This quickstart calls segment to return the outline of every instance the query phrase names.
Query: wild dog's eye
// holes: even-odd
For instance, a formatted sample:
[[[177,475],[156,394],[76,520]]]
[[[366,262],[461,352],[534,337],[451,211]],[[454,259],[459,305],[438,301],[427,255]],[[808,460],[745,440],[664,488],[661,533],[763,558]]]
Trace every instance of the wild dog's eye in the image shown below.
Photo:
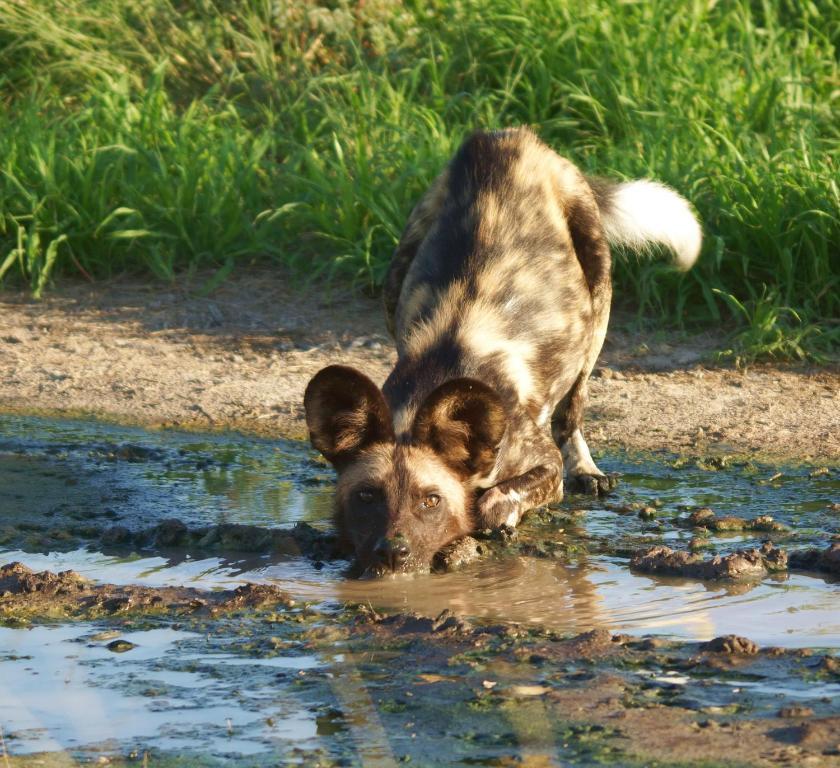
[[[425,497],[421,503],[421,506],[425,509],[431,509],[437,507],[441,501],[440,497],[436,494],[430,494]]]
[[[376,489],[370,488],[363,488],[356,491],[356,497],[361,503],[368,504],[374,502],[378,496]]]

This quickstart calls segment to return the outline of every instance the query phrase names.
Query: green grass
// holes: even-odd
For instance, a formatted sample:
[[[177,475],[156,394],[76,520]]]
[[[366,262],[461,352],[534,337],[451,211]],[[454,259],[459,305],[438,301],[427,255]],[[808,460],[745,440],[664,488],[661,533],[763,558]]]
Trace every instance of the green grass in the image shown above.
[[[840,341],[840,108],[840,0],[655,0],[643,2],[540,0],[369,1],[359,4],[272,0],[0,0],[0,280],[27,282],[36,296],[65,274],[96,278],[126,271],[168,280],[185,271],[212,271],[209,286],[256,261],[282,263],[304,276],[320,275],[376,286],[412,204],[466,134],[474,128],[532,124],[546,141],[590,172],[622,178],[651,177],[670,183],[692,200],[703,222],[706,238],[700,264],[685,277],[659,263],[619,257],[615,273],[617,300],[654,322],[692,326],[713,323],[734,329],[733,356],[830,357]]]

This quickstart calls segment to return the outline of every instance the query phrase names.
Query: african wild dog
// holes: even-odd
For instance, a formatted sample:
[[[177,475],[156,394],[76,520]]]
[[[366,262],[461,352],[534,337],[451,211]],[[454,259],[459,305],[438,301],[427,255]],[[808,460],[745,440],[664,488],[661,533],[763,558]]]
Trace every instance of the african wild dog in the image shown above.
[[[593,462],[581,429],[587,382],[606,334],[611,294],[609,242],[639,248],[655,242],[674,250],[679,268],[688,269],[698,257],[702,232],[686,201],[669,188],[650,181],[613,183],[586,178],[573,164],[554,153],[525,128],[478,134],[469,137],[411,214],[386,276],[384,295],[387,318],[397,344],[398,360],[381,391],[368,377],[351,368],[334,365],[321,370],[309,383],[305,396],[306,417],[312,443],[338,471],[336,510],[338,529],[361,570],[376,573],[427,568],[440,548],[475,529],[516,525],[525,511],[563,496],[563,465],[570,485],[595,493],[607,492],[613,483]]]

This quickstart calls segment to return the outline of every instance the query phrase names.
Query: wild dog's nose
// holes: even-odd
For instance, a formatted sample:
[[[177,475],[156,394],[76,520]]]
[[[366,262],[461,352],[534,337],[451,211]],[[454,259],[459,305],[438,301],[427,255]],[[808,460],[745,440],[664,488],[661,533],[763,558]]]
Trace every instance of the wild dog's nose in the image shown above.
[[[377,543],[374,552],[382,564],[394,571],[405,562],[409,555],[410,551],[401,535],[393,538],[383,537]]]

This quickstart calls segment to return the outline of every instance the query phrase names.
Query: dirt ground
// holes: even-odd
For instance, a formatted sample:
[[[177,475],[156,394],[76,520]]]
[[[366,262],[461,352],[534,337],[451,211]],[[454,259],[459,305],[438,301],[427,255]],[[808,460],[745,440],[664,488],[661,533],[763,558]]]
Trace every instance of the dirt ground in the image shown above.
[[[325,364],[342,363],[358,367],[381,384],[395,359],[394,345],[387,335],[379,301],[337,290],[296,286],[278,272],[261,272],[230,279],[209,297],[198,296],[187,286],[148,285],[124,279],[105,283],[68,285],[37,303],[22,292],[0,292],[0,412],[24,411],[66,416],[90,415],[136,425],[238,430],[265,435],[304,437],[302,397],[308,379]],[[587,432],[593,449],[608,447],[685,452],[723,451],[746,452],[770,458],[832,462],[840,458],[840,373],[836,370],[801,367],[757,366],[741,371],[712,363],[718,340],[710,335],[630,334],[616,318],[592,380]]]

